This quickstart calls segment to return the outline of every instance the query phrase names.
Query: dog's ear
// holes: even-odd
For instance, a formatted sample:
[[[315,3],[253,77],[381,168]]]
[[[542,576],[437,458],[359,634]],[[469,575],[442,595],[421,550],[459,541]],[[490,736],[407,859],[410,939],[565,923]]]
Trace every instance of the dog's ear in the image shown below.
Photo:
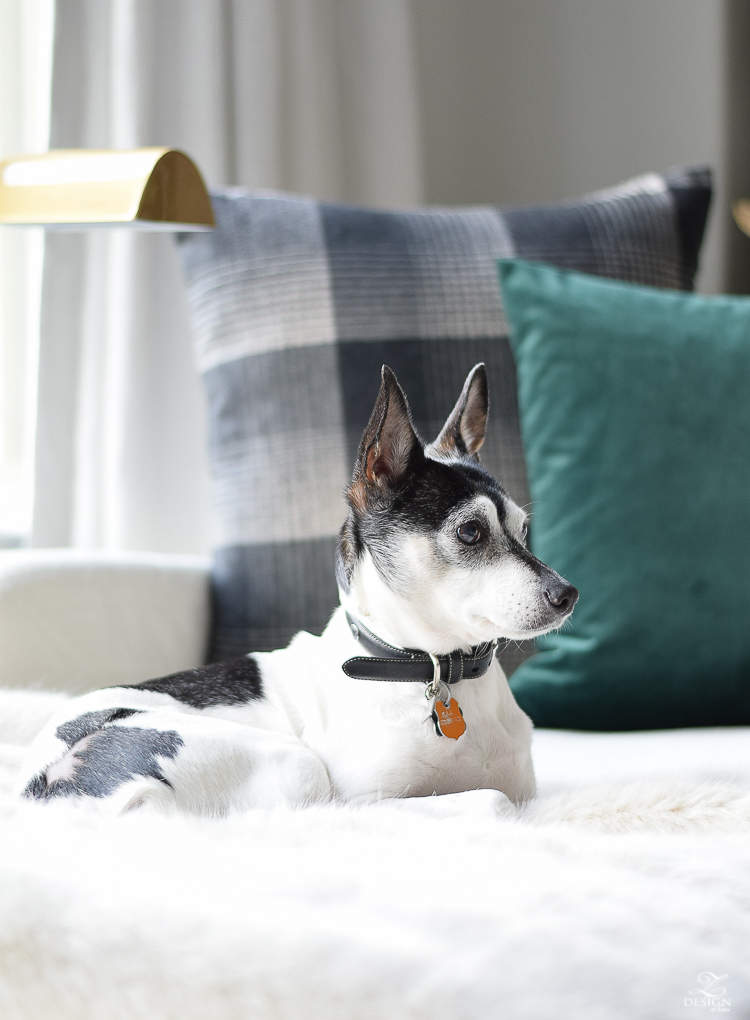
[[[463,457],[470,456],[478,459],[478,452],[484,442],[489,406],[488,382],[485,364],[479,363],[471,371],[466,380],[459,398],[446,423],[432,447],[440,455],[452,457]]]
[[[380,390],[369,422],[363,434],[359,449],[355,474],[371,485],[385,487],[398,485],[407,474],[422,446],[413,426],[407,400],[392,370],[383,364]]]

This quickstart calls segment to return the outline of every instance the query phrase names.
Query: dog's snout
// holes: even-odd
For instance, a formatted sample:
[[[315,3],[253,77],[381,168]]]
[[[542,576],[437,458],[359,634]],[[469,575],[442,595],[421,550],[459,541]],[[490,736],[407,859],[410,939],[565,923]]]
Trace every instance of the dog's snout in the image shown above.
[[[568,613],[577,602],[579,595],[578,590],[573,586],[561,580],[558,584],[549,584],[543,593],[554,610],[562,615]]]

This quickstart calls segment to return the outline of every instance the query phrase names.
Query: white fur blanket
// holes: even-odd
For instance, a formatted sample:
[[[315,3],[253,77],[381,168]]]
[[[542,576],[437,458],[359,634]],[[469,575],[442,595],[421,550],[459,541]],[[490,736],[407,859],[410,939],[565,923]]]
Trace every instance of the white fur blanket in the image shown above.
[[[524,811],[508,815],[480,797],[469,813],[440,820],[398,804],[356,808],[329,806],[297,812],[256,812],[215,821],[140,813],[110,821],[69,804],[15,804],[8,793],[24,747],[64,696],[0,691],[0,1016],[5,1020],[146,1020],[209,1018],[496,1020],[687,1018],[714,1012],[750,1017],[750,729],[607,735],[539,731],[534,737],[540,796]]]

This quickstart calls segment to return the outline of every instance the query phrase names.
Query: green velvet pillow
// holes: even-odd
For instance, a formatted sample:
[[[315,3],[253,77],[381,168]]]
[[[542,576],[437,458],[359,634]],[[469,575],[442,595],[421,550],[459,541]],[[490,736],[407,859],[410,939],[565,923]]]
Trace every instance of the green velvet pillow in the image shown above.
[[[517,700],[539,726],[612,730],[750,723],[750,299],[700,296],[625,284],[518,260],[502,260],[498,266],[518,372],[521,425],[533,502],[532,551],[580,589],[580,599],[569,624],[539,641],[540,652],[516,671],[511,684]]]

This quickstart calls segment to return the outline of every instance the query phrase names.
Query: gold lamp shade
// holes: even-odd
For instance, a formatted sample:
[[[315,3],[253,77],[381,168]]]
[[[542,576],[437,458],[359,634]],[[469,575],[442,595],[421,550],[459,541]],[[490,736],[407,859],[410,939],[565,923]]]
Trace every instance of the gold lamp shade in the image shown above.
[[[750,200],[743,199],[736,202],[733,207],[733,215],[737,224],[743,232],[750,235]]]
[[[154,147],[130,150],[53,150],[43,154],[16,157],[0,162],[0,224],[41,225],[61,229],[88,229],[99,226],[124,226],[142,230],[185,231],[206,230],[214,227],[212,208],[204,182],[196,166],[184,153],[172,149]]]

